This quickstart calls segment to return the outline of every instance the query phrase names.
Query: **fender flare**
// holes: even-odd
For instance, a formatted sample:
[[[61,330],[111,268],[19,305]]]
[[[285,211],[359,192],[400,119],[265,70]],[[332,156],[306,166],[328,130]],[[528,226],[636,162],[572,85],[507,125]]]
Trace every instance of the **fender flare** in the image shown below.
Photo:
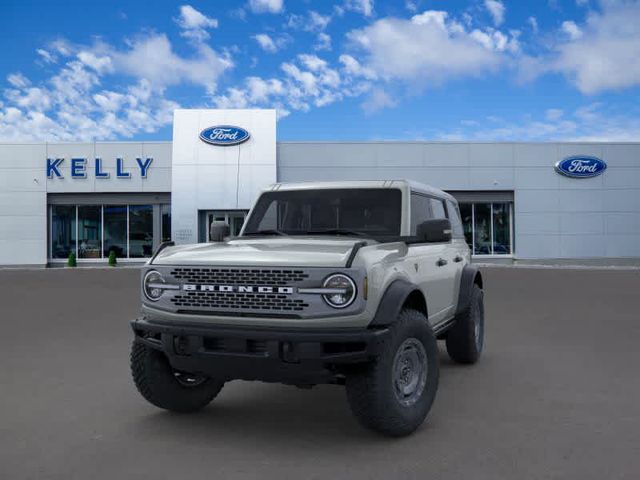
[[[477,266],[469,264],[463,268],[461,277],[456,315],[457,316],[465,312],[469,308],[472,289],[474,284],[478,284],[483,289],[483,281],[482,276]]]
[[[395,322],[403,306],[410,295],[417,291],[424,300],[424,296],[417,286],[403,279],[398,279],[391,282],[382,296],[375,315],[369,325],[372,327],[378,327],[387,326]],[[426,313],[426,299],[425,301],[425,315]]]

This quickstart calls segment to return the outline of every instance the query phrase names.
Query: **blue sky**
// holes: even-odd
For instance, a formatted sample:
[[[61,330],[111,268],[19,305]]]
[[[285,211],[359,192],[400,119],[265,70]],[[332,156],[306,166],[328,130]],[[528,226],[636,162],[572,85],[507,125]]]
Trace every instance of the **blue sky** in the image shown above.
[[[277,108],[279,140],[503,140],[526,141],[571,140],[640,141],[640,2],[619,0],[541,0],[532,2],[501,0],[434,1],[420,0],[268,0],[168,2],[68,1],[58,2],[5,0],[0,6],[0,141],[170,140],[173,108]]]

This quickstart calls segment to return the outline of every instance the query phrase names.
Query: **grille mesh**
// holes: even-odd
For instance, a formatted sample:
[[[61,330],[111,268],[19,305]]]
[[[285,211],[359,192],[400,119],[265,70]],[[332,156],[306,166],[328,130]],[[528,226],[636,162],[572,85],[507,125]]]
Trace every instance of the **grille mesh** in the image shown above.
[[[184,292],[173,297],[170,301],[178,307],[191,307],[211,309],[218,309],[274,311],[301,311],[310,305],[303,300],[290,298],[286,295],[274,294],[228,293],[214,292]]]
[[[284,286],[303,281],[310,276],[302,270],[276,269],[233,269],[211,268],[176,268],[171,271],[171,275],[177,279],[186,282],[231,285],[250,285],[259,286],[263,285],[274,286]]]

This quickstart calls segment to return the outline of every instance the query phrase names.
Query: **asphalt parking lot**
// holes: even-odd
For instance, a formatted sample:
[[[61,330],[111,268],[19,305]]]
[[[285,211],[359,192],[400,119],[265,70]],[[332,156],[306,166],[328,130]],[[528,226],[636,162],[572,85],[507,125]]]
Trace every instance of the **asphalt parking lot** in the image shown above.
[[[22,271],[0,270],[0,362],[0,479],[19,479],[310,478],[559,479],[640,479],[640,270],[615,271],[493,268],[485,270],[487,325],[486,350],[480,363],[469,368],[452,364],[441,349],[441,386],[427,423],[413,436],[399,440],[383,438],[361,429],[350,414],[342,387],[322,386],[307,391],[281,385],[235,382],[226,385],[220,396],[203,412],[185,417],[160,411],[143,401],[130,380],[128,361],[131,334],[127,321],[138,313],[138,269],[105,269]]]

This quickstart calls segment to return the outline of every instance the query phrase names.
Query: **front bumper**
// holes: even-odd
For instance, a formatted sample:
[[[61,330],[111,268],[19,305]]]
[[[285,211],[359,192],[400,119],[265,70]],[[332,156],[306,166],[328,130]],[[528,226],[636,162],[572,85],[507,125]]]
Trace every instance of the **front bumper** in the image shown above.
[[[238,327],[207,325],[193,325],[158,323],[149,318],[141,317],[131,322],[136,341],[163,352],[174,369],[192,373],[199,373],[226,380],[241,379],[298,384],[335,383],[340,379],[347,366],[370,361],[376,357],[388,333],[388,329],[319,329]]]

